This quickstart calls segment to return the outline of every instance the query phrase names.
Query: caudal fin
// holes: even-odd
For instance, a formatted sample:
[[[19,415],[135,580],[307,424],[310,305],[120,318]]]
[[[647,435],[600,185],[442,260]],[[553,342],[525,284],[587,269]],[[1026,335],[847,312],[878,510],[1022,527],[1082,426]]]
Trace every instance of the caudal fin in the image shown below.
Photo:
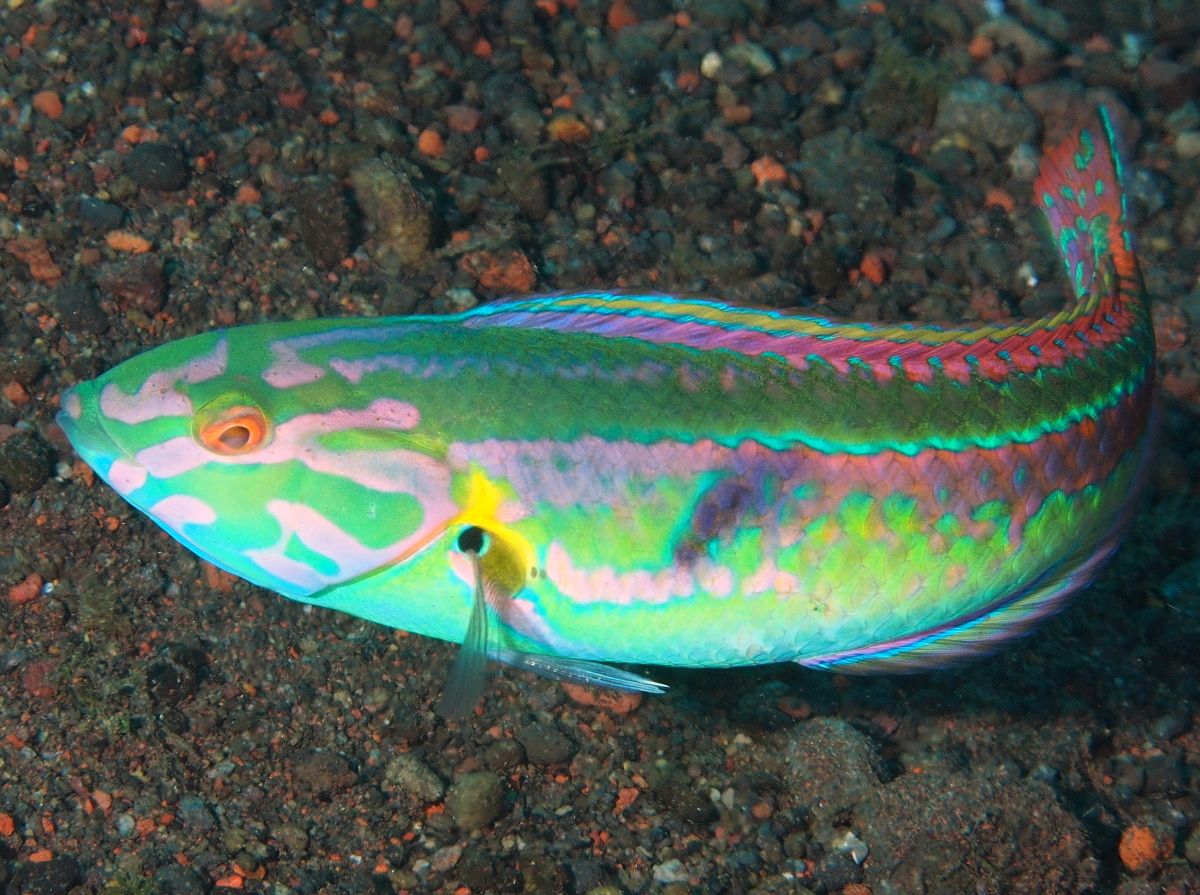
[[[1127,196],[1123,186],[1125,175],[1119,151],[1119,142],[1110,114],[1101,106],[1096,121],[1045,154],[1034,187],[1036,200],[1045,212],[1053,238],[1059,249],[1077,297],[1081,299],[1110,287],[1097,288],[1096,275],[1106,276],[1110,265],[1119,277],[1127,279],[1136,277],[1136,262],[1127,225]]]

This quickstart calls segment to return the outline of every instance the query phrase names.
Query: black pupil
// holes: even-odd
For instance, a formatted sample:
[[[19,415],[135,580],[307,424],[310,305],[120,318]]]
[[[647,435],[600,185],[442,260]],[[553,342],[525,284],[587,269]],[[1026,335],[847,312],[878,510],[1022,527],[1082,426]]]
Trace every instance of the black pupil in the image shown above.
[[[250,432],[245,426],[236,425],[228,427],[221,435],[219,439],[223,445],[231,449],[239,449],[247,446],[250,440]]]
[[[469,526],[462,531],[459,536],[457,542],[458,549],[464,553],[473,553],[478,554],[482,552],[484,541],[484,530],[476,526]]]

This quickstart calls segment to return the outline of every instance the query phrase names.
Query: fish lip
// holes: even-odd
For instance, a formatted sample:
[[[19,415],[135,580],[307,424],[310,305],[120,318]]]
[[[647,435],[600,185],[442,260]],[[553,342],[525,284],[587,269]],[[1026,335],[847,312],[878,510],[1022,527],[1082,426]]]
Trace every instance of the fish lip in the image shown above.
[[[77,454],[96,470],[103,470],[117,459],[134,462],[133,457],[116,442],[106,428],[95,394],[94,382],[86,382],[75,385],[63,392],[60,403],[63,408],[56,416],[56,422],[64,431]]]

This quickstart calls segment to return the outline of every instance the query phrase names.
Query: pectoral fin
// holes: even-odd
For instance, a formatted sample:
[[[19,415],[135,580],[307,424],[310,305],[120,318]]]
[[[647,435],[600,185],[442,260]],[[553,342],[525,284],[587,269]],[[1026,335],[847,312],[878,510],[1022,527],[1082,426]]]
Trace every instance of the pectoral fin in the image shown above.
[[[537,654],[512,650],[494,650],[491,657],[510,666],[530,671],[548,679],[563,682],[600,686],[618,690],[658,694],[666,692],[667,686],[642,676],[598,662],[544,654]]]
[[[486,585],[479,553],[471,550],[468,554],[474,570],[474,591],[471,614],[466,635],[462,644],[450,679],[436,710],[438,714],[448,721],[459,721],[468,717],[481,698],[489,676],[488,662],[489,610]]]
[[[469,558],[473,572],[473,598],[468,628],[450,679],[436,710],[446,721],[461,721],[470,716],[483,694],[489,675],[488,660],[494,659],[504,664],[531,671],[541,676],[555,681],[602,686],[620,690],[653,693],[665,693],[666,686],[636,674],[611,667],[599,662],[501,648],[490,644],[491,613],[521,589],[513,586],[513,564],[504,552],[506,546],[502,540],[476,526],[468,526],[460,535],[457,542],[458,549]]]

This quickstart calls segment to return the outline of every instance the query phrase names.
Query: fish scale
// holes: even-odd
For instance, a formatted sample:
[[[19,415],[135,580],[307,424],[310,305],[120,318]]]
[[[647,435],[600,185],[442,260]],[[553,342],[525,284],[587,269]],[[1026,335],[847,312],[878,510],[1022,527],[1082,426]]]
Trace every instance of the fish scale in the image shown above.
[[[276,323],[208,333],[155,348],[64,394],[60,422],[81,455],[120,493],[198,554],[233,573],[293,598],[464,645],[448,711],[462,712],[486,655],[557,677],[645,689],[653,682],[587,662],[615,662],[718,667],[785,661],[860,672],[921,668],[984,651],[1026,630],[1090,580],[1120,541],[1143,477],[1153,431],[1154,341],[1146,300],[1126,227],[1123,175],[1110,122],[1102,112],[1097,122],[1046,155],[1034,192],[1077,298],[1067,310],[1039,320],[971,326],[842,322],[670,296],[595,292],[512,299],[453,316]]]

